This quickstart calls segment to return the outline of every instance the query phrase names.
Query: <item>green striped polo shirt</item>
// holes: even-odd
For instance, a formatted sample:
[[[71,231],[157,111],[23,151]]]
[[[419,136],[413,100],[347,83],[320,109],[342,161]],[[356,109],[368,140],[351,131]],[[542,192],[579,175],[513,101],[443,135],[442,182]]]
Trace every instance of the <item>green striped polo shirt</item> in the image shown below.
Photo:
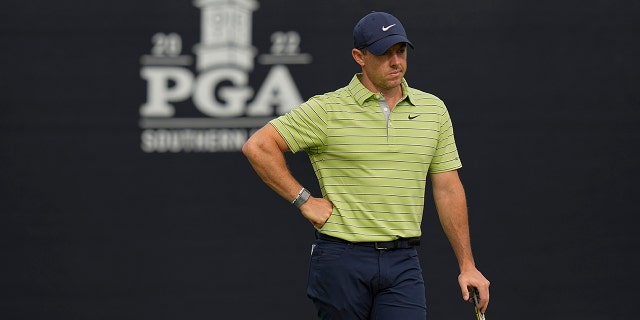
[[[293,153],[303,150],[308,154],[324,197],[332,201],[334,208],[332,215],[319,232],[353,242],[388,241],[403,237],[420,237],[427,174],[455,170],[461,166],[454,138],[452,123],[444,103],[436,96],[408,87],[406,80],[402,81],[403,97],[390,113],[385,114],[386,102],[380,93],[373,93],[360,83],[361,74],[356,74],[348,85],[333,92],[315,96],[296,108],[270,122],[284,139]]]

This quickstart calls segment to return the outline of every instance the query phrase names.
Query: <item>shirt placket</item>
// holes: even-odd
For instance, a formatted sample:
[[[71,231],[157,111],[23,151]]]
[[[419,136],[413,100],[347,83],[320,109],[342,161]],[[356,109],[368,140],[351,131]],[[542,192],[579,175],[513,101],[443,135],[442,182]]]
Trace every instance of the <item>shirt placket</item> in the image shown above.
[[[385,118],[386,128],[386,134],[387,142],[390,142],[390,129],[393,125],[390,119],[391,111],[391,109],[388,104],[384,97],[380,94],[377,94],[376,97],[377,100],[381,111]]]

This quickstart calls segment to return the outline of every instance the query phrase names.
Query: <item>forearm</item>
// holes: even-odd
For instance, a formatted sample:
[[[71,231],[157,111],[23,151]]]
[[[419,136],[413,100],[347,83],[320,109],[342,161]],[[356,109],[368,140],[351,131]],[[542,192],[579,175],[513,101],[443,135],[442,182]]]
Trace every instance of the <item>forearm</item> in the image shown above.
[[[289,150],[285,142],[276,130],[272,126],[267,125],[254,134],[244,145],[242,150],[252,166],[262,180],[273,190],[288,201],[295,199],[302,188],[301,184],[293,177],[287,167],[284,152]],[[333,205],[329,200],[322,198],[316,198],[311,196],[300,208],[303,216],[311,222],[315,227],[319,228],[323,226],[332,213]]]
[[[455,254],[460,268],[460,273],[458,277],[458,281],[461,289],[463,299],[468,302],[470,295],[468,287],[474,287],[478,289],[480,293],[480,300],[478,307],[483,313],[486,311],[489,300],[489,282],[480,272],[476,267],[471,247],[470,240],[468,216],[466,198],[463,186],[456,171],[451,171],[432,175],[431,178],[433,185],[433,194],[440,221],[444,231],[447,236]]]
[[[468,216],[466,198],[464,189],[456,174],[454,179],[447,180],[446,184],[441,182],[434,186],[433,194],[441,225],[451,245],[456,257],[461,271],[470,268],[475,268],[475,264],[470,243]]]
[[[254,134],[244,146],[242,150],[259,177],[272,189],[278,194],[288,201],[292,201],[296,197],[302,186],[292,175],[287,167],[283,147],[271,136],[273,128],[267,126]]]

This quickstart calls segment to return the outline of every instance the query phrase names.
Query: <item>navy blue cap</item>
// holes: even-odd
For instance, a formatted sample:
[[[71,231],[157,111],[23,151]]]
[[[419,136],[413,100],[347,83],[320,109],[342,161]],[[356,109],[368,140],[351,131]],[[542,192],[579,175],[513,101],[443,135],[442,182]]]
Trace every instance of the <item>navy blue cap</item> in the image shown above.
[[[361,49],[366,49],[375,55],[382,55],[392,46],[398,43],[402,42],[406,43],[413,48],[412,44],[408,39],[404,28],[399,20],[391,14],[383,12],[374,12],[368,14],[359,21],[354,28],[353,34],[354,40],[354,48]]]

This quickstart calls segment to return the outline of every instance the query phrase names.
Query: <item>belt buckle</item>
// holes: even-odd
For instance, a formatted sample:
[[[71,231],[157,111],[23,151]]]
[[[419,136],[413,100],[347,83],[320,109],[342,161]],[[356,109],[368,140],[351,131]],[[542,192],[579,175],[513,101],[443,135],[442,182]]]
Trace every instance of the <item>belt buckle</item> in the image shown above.
[[[390,250],[395,248],[396,244],[394,241],[394,248],[386,247],[382,246],[384,247],[379,246],[380,243],[378,242],[374,242],[374,248],[377,250]]]

